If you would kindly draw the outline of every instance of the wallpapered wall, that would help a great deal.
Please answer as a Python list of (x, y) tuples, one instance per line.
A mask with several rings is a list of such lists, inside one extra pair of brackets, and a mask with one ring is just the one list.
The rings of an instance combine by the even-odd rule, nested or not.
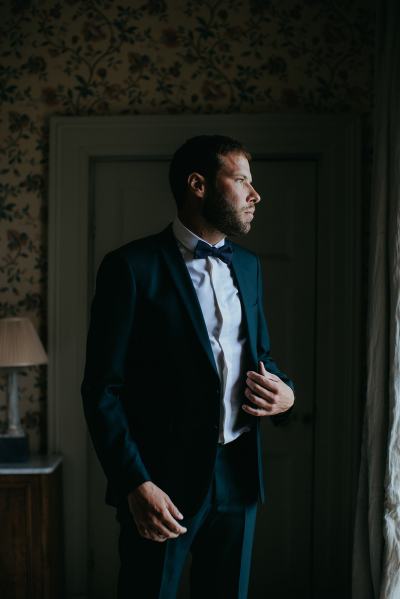
[[(64, 0), (60, 2), (44, 0), (0, 1), (1, 44), (0, 49), (0, 172), (0, 316), (28, 315), (38, 329), (46, 347), (47, 178), (49, 116), (56, 115), (90, 115), (291, 111), (324, 112), (355, 112), (364, 115), (365, 176), (368, 181), (369, 165), (368, 155), (372, 90), (374, 11), (373, 3), (360, 0), (219, 0)], [(33, 452), (46, 450), (46, 367), (24, 369), (20, 375), (21, 412)], [(0, 378), (0, 426), (4, 427), (6, 419), (6, 378)]]

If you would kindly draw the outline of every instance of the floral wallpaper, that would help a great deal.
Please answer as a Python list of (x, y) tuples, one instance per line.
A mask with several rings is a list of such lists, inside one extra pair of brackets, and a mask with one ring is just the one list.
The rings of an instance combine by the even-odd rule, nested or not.
[[(243, 112), (252, 113), (272, 111), (353, 112), (363, 115), (364, 131), (364, 180), (368, 182), (369, 168), (375, 14), (372, 1), (349, 0), (65, 0), (0, 0), (0, 292), (0, 317), (22, 315), (31, 317), (46, 347), (47, 179), (49, 117), (53, 115), (90, 115)], [(46, 450), (46, 367), (23, 369), (20, 376), (21, 415), (33, 452)], [(0, 375), (0, 431), (4, 429), (6, 421), (6, 378)]]

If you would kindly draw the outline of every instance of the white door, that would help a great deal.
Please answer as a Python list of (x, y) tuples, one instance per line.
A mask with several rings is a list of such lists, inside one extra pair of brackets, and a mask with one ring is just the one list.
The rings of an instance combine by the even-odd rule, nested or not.
[[(316, 166), (313, 161), (267, 160), (256, 159), (252, 164), (253, 180), (262, 198), (250, 235), (237, 241), (257, 252), (262, 260), (265, 284), (265, 306), (272, 344), (272, 354), (281, 368), (293, 378), (296, 386), (297, 413), (286, 427), (274, 427), (266, 418), (263, 424), (267, 503), (259, 510), (253, 558), (250, 598), (291, 599), (295, 597), (310, 598), (312, 551), (313, 447), (315, 430), (313, 424), (314, 402), (315, 305), (316, 197)], [(96, 271), (103, 256), (106, 252), (133, 239), (159, 231), (172, 220), (176, 209), (168, 187), (168, 163), (164, 161), (96, 161), (93, 168), (93, 247), (92, 294)], [(104, 505), (105, 479), (90, 444), (88, 460), (89, 482), (88, 530), (90, 563), (89, 594), (90, 599), (109, 599), (114, 596), (118, 569), (117, 538), (118, 531), (113, 508)], [(180, 598), (187, 598), (187, 568), (183, 578)]]

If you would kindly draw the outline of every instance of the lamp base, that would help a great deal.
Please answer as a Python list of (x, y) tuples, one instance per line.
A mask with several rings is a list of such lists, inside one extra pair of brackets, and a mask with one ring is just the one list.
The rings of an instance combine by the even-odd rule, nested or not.
[(22, 436), (15, 436), (4, 434), (0, 436), (0, 462), (23, 462), (28, 460), (29, 456), (29, 449), (28, 438), (26, 435)]

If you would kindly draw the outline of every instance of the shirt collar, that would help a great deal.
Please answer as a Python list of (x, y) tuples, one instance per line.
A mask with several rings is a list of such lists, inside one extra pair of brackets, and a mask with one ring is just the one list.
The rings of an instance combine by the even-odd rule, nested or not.
[[(172, 226), (173, 232), (176, 239), (187, 249), (193, 253), (199, 240), (204, 242), (211, 246), (211, 244), (194, 233), (185, 226), (176, 215), (173, 221)], [(225, 241), (225, 237), (212, 247), (218, 248), (224, 245)]]

